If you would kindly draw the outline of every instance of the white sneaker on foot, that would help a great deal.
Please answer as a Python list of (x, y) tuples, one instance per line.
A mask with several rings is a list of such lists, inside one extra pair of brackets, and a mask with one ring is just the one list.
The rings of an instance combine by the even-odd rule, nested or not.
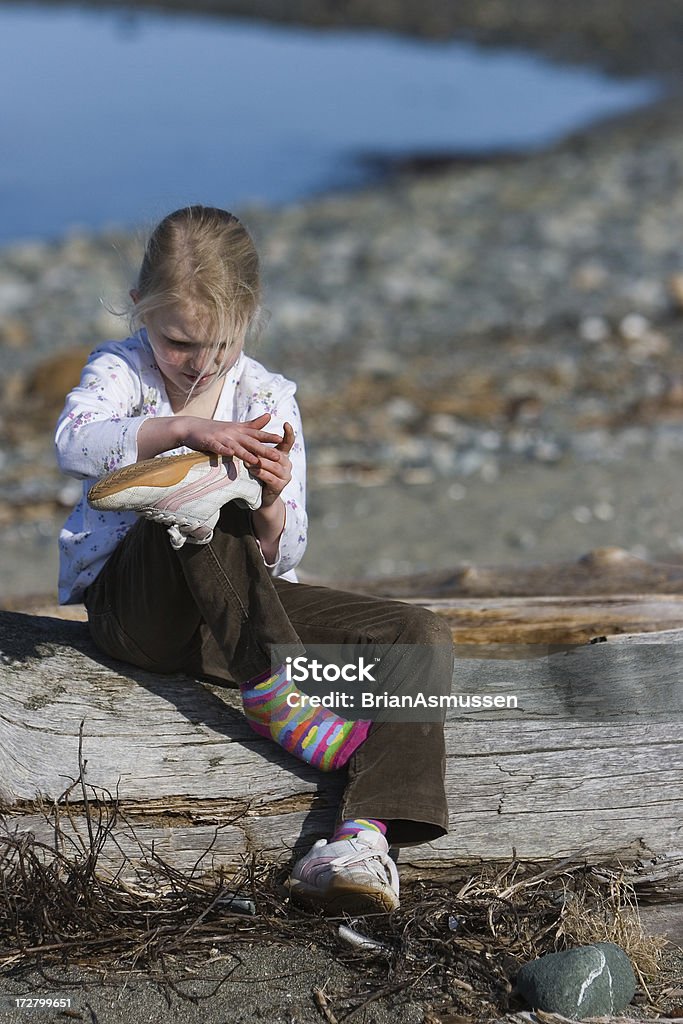
[(232, 499), (253, 509), (260, 507), (262, 491), (260, 483), (250, 475), (244, 463), (239, 459), (200, 452), (155, 458), (130, 465), (109, 474), (97, 482), (88, 492), (88, 502), (93, 508), (103, 511), (133, 511), (144, 517), (167, 525), (172, 546), (178, 550), (186, 541), (204, 545), (211, 540), (222, 506)]
[(328, 912), (357, 914), (394, 911), (399, 905), (399, 879), (396, 866), (389, 856), (387, 842), (382, 832), (364, 829), (355, 837), (332, 842), (322, 839), (316, 842), (310, 851), (295, 864), (288, 885), (293, 896), (324, 907)]

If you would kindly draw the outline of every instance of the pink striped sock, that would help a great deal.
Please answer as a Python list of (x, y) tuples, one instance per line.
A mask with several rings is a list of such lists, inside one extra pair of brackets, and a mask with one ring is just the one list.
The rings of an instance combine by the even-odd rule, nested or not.
[(286, 678), (286, 670), (284, 664), (274, 673), (263, 674), (240, 685), (245, 715), (252, 729), (260, 735), (271, 738), (294, 756), (324, 771), (335, 770), (344, 767), (356, 749), (366, 740), (372, 721), (347, 721), (326, 708), (312, 707), (305, 703), (299, 707), (300, 690)]
[(378, 831), (385, 835), (387, 830), (387, 826), (383, 821), (376, 819), (348, 819), (342, 822), (336, 830), (330, 840), (330, 843), (340, 840), (352, 838), (358, 834), (361, 830), (371, 830)]

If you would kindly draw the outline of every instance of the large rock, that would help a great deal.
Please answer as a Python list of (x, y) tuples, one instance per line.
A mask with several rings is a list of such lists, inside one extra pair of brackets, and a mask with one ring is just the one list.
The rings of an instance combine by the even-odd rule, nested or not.
[(628, 1005), (632, 999), (636, 988), (636, 979), (628, 958), (619, 946), (608, 941), (543, 956), (523, 966), (517, 977), (517, 992), (535, 1009), (562, 1014), (575, 1019), (617, 1013)]

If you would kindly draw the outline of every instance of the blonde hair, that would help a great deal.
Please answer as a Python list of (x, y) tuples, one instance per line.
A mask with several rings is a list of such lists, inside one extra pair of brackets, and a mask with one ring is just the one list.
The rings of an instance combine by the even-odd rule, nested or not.
[(247, 230), (235, 215), (220, 208), (193, 205), (175, 211), (164, 218), (153, 231), (147, 243), (136, 286), (137, 300), (130, 313), (131, 326), (134, 331), (141, 327), (150, 313), (169, 306), (194, 307), (215, 339), (214, 346), (217, 352), (223, 344), (228, 354), (232, 345), (257, 329), (261, 318), (261, 291), (258, 253)]

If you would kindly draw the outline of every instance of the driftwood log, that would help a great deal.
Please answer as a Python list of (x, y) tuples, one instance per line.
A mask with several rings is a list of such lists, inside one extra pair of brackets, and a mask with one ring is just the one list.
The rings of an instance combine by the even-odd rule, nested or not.
[[(430, 845), (400, 851), (401, 866), (420, 872), (490, 861), (623, 861), (638, 884), (672, 896), (683, 891), (683, 568), (649, 564), (613, 549), (591, 553), (574, 566), (498, 570), (468, 568), (443, 574), (432, 598), (424, 579), (385, 582), (361, 588), (422, 602), (448, 618), (457, 644), (453, 692), (515, 693), (519, 707), (500, 714), (449, 710), (447, 720), (447, 784), (451, 814), (451, 834)], [(118, 810), (99, 865), (124, 872), (157, 856), (179, 868), (233, 865), (255, 852), (273, 860), (288, 860), (293, 850), (329, 833), (345, 773), (322, 774), (298, 763), (249, 729), (243, 719), (236, 692), (180, 676), (155, 676), (106, 659), (92, 646), (84, 622), (0, 611), (0, 824), (11, 833), (29, 830), (46, 843), (54, 842), (56, 814), (62, 834), (88, 846), (86, 806)], [(471, 594), (486, 581), (486, 593)]]

